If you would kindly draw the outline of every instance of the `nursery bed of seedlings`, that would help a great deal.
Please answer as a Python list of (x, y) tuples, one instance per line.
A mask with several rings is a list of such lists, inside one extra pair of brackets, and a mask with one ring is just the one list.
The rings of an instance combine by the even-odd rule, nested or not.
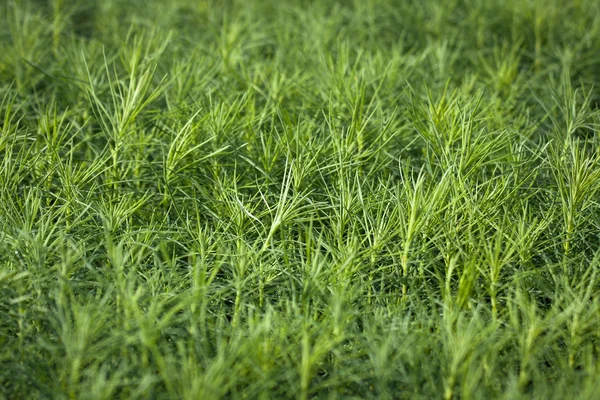
[(0, 5), (0, 399), (211, 399), (236, 398), (359, 399), (596, 398), (600, 390), (600, 135), (600, 3), (596, 0), (430, 0), (415, 1), (135, 0), (4, 0)]

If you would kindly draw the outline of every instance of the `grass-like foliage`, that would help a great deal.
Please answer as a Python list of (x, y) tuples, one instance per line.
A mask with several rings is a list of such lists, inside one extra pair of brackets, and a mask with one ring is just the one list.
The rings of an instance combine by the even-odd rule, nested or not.
[(5, 0), (0, 2), (0, 398), (11, 399), (351, 399), (596, 399), (600, 390), (600, 4), (599, 0), (358, 0), (354, 1), (204, 0)]

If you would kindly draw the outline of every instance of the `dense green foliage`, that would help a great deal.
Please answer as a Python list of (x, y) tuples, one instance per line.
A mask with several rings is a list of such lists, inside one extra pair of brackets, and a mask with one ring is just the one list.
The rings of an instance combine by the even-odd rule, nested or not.
[(358, 0), (354, 1), (202, 0), (5, 0), (0, 5), (0, 398), (112, 399), (119, 398), (194, 399), (355, 398), (359, 399), (594, 398), (600, 393), (600, 88), (600, 3), (596, 0)]

